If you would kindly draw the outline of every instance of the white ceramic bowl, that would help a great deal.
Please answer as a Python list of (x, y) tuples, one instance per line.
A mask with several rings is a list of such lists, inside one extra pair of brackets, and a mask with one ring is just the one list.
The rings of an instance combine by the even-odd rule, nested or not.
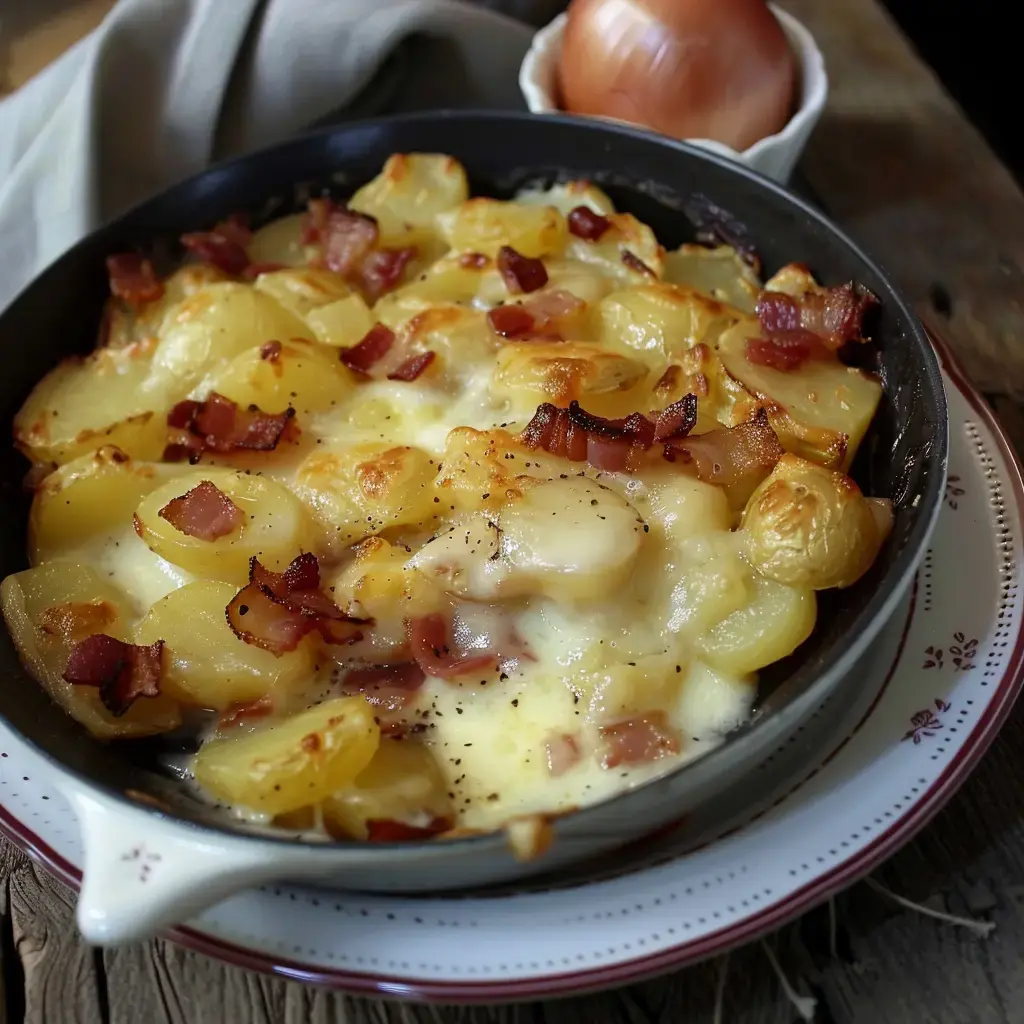
[[(799, 62), (800, 70), (799, 78), (800, 88), (799, 107), (781, 132), (763, 138), (742, 152), (709, 139), (686, 139), (689, 143), (735, 160), (779, 182), (786, 183), (824, 108), (828, 92), (828, 81), (823, 58), (811, 33), (793, 16), (771, 4), (770, 8), (782, 27)], [(556, 68), (567, 18), (563, 13), (536, 34), (520, 69), (519, 84), (530, 111), (543, 114), (561, 112), (557, 102)]]

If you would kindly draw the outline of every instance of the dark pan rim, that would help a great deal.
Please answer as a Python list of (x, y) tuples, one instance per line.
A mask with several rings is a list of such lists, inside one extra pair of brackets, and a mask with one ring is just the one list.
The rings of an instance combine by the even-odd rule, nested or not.
[[(140, 202), (83, 238), (39, 273), (11, 302), (11, 306), (61, 262), (89, 244), (94, 235), (138, 214), (155, 201), (175, 202), (175, 193), (192, 188), (195, 182), (245, 165), (258, 164), (272, 154), (322, 138), (434, 121), (465, 122), (467, 132), (486, 124), (543, 122), (559, 125), (572, 132), (633, 140), (693, 160), (710, 163), (737, 179), (746, 179), (750, 184), (817, 223), (837, 247), (847, 249), (890, 287), (891, 299), (886, 300), (906, 331), (905, 343), (913, 348), (936, 413), (937, 432), (926, 460), (939, 471), (930, 473), (908, 538), (865, 605), (823, 656), (821, 668), (800, 696), (811, 700), (840, 682), (849, 649), (874, 634), (884, 624), (894, 596), (915, 570), (941, 506), (947, 455), (947, 409), (938, 358), (922, 326), (877, 262), (827, 217), (808, 202), (767, 177), (729, 159), (686, 143), (627, 125), (568, 115), (538, 115), (515, 111), (443, 110), (353, 121), (293, 137), (249, 153), (220, 162)], [(409, 861), (424, 852), (447, 848), (464, 850), (467, 846), (505, 848), (504, 830), (438, 841), (319, 843), (285, 835), (247, 833), (218, 823), (195, 821), (131, 799), (124, 791), (95, 781), (90, 775), (70, 767), (8, 722), (17, 734), (60, 773), (134, 811), (140, 811), (193, 833), (314, 852), (318, 856), (349, 859), (387, 851)], [(700, 765), (707, 772), (725, 755), (787, 710), (785, 705), (773, 714), (755, 720), (713, 750), (651, 780), (583, 808), (548, 815), (555, 828), (566, 822), (582, 828), (613, 804), (627, 801), (652, 785), (662, 783)], [(712, 198), (727, 208), (728, 197), (720, 194)], [(616, 159), (609, 148), (610, 171)], [(541, 161), (524, 160), (524, 166)]]

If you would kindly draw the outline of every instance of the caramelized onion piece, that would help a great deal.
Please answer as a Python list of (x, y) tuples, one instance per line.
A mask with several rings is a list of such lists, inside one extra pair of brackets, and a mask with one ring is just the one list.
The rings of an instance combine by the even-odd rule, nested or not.
[(646, 764), (679, 753), (681, 746), (679, 734), (670, 724), (664, 711), (649, 711), (644, 714), (628, 718), (601, 728), (600, 732), (604, 745), (604, 751), (601, 758), (601, 766), (607, 770), (623, 765)]
[(124, 642), (105, 634), (94, 634), (75, 644), (70, 653), (63, 678), (73, 685), (98, 686), (101, 703), (116, 717), (124, 715), (138, 697), (155, 697), (159, 695), (161, 678), (164, 641), (160, 640), (151, 645), (139, 646)]
[(112, 295), (134, 305), (158, 299), (164, 294), (163, 283), (158, 279), (151, 261), (145, 258), (141, 254), (129, 252), (110, 256), (106, 261), (110, 290)]
[(204, 540), (212, 541), (235, 532), (242, 526), (244, 519), (243, 511), (225, 494), (210, 481), (204, 480), (183, 495), (173, 499), (159, 511), (158, 515), (184, 534)]

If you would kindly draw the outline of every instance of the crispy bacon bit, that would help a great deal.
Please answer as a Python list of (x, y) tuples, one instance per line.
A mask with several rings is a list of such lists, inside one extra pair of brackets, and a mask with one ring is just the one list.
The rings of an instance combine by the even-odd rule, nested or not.
[(252, 234), (241, 215), (235, 215), (219, 223), (210, 231), (189, 233), (182, 235), (180, 240), (183, 246), (203, 261), (214, 266), (228, 274), (241, 275), (246, 271), (250, 263), (245, 247), (251, 239)]
[(476, 252), (470, 252), (460, 254), (458, 261), (460, 266), (466, 269), (474, 269), (478, 270), (483, 269), (489, 266), (491, 261), (489, 257), (482, 253)]
[(572, 209), (568, 215), (568, 230), (575, 236), (588, 241), (598, 241), (612, 226), (610, 219), (596, 212), (583, 204)]
[(497, 652), (470, 648), (459, 651), (454, 639), (449, 643), (450, 625), (446, 617), (438, 613), (406, 621), (406, 629), (413, 656), (423, 671), (428, 675), (450, 680), (472, 673), (495, 671), (501, 657)]
[(541, 288), (548, 283), (548, 274), (541, 259), (527, 257), (510, 246), (501, 246), (497, 256), (497, 267), (510, 294), (531, 293)]
[(768, 367), (784, 372), (789, 372), (797, 369), (809, 359), (815, 351), (825, 349), (818, 338), (805, 331), (799, 329), (794, 331), (787, 331), (769, 338), (749, 338), (746, 343), (746, 356), (751, 363)]
[(187, 536), (212, 541), (228, 535), (241, 528), (245, 517), (242, 510), (210, 481), (204, 480), (185, 494), (173, 499), (159, 511), (158, 515)]
[(243, 410), (233, 401), (215, 392), (202, 402), (187, 400), (176, 404), (168, 414), (167, 423), (170, 428), (169, 443), (164, 453), (164, 460), (176, 461), (186, 457), (196, 458), (203, 450), (224, 453), (240, 450), (273, 451), (282, 439), (297, 431), (293, 424), (294, 409), (290, 408), (281, 413), (273, 414), (264, 412), (253, 406)]
[(503, 337), (510, 339), (519, 339), (528, 337), (534, 333), (535, 320), (532, 314), (521, 305), (515, 304), (497, 306), (488, 312), (487, 317), (489, 325), (493, 331)]
[(629, 250), (623, 250), (621, 257), (621, 261), (628, 269), (645, 275), (652, 278), (656, 277), (655, 272), (637, 256)]
[(583, 310), (585, 303), (570, 292), (560, 289), (555, 289), (533, 297), (520, 304), (510, 304), (497, 307), (488, 312), (488, 321), (491, 329), (501, 336), (513, 340), (536, 338), (546, 341), (563, 340), (561, 332), (563, 326), (568, 319)]
[[(862, 341), (863, 320), (867, 312), (878, 303), (877, 297), (867, 289), (850, 282), (841, 286), (806, 292), (798, 298), (779, 292), (763, 291), (758, 299), (756, 310), (760, 324), (769, 338), (788, 337), (795, 339), (809, 334), (819, 339), (832, 351), (851, 341)], [(798, 336), (788, 332), (801, 332)]]
[(273, 714), (275, 707), (273, 697), (266, 695), (253, 702), (232, 704), (221, 713), (217, 722), (217, 729), (222, 730), (267, 717)]
[(370, 330), (354, 347), (340, 349), (340, 359), (349, 369), (368, 377), (373, 366), (387, 355), (395, 340), (395, 335), (388, 327), (381, 323), (377, 323)]
[(680, 736), (668, 721), (665, 711), (651, 711), (602, 727), (600, 733), (605, 746), (600, 765), (607, 770), (623, 765), (647, 764), (679, 752), (681, 748)]
[(692, 469), (700, 480), (727, 487), (742, 482), (757, 483), (769, 474), (784, 452), (776, 434), (769, 422), (766, 412), (762, 407), (751, 420), (729, 428), (722, 428), (667, 443), (664, 452), (665, 458), (674, 462), (678, 461)]
[(134, 305), (159, 299), (164, 293), (163, 283), (157, 278), (152, 263), (140, 254), (129, 252), (110, 256), (106, 260), (110, 290), (112, 295)]
[(260, 347), (260, 359), (267, 361), (276, 362), (280, 357), (282, 350), (282, 346), (281, 341), (273, 340), (265, 343)]
[(418, 253), (416, 246), (398, 249), (372, 249), (362, 258), (358, 270), (358, 279), (369, 300), (374, 301), (393, 289), (398, 284), (407, 265)]
[(423, 670), (415, 660), (353, 669), (344, 676), (341, 686), (344, 693), (362, 693), (371, 705), (383, 712), (394, 712), (405, 708), (422, 685), (426, 678)]
[(369, 842), (402, 842), (429, 839), (453, 828), (451, 820), (444, 817), (434, 817), (427, 826), (416, 826), (392, 819), (367, 819), (366, 824)]
[(387, 375), (389, 380), (409, 382), (416, 380), (420, 375), (435, 359), (435, 353), (431, 350), (411, 356), (392, 372)]
[(549, 775), (556, 777), (562, 775), (580, 761), (581, 753), (577, 737), (571, 734), (558, 734), (548, 739), (545, 747), (546, 759)]
[(586, 461), (597, 467), (611, 472), (632, 471), (638, 467), (642, 454), (654, 444), (655, 425), (639, 412), (622, 419), (608, 419), (588, 413), (574, 400), (566, 410), (544, 402), (519, 436), (519, 441), (529, 449), (543, 448), (552, 454), (574, 461)]
[(250, 562), (250, 583), (236, 594), (226, 609), (227, 620), (235, 635), (245, 642), (269, 651), (277, 656), (295, 649), (304, 636), (316, 630), (328, 644), (351, 644), (363, 639), (359, 626), (373, 626), (373, 620), (348, 616), (326, 595), (320, 591), (319, 566), (315, 555), (307, 553), (296, 557), (283, 574), (267, 570), (254, 556)]
[(309, 203), (308, 226), (304, 232), (303, 241), (320, 245), (322, 262), (328, 269), (345, 276), (356, 270), (363, 259), (377, 243), (379, 235), (377, 221), (372, 217), (349, 210), (346, 206), (334, 203), (330, 200), (314, 200)]
[(139, 646), (124, 642), (105, 634), (95, 634), (77, 643), (71, 651), (63, 676), (65, 680), (73, 685), (98, 686), (101, 703), (116, 717), (124, 715), (138, 697), (154, 697), (159, 696), (164, 642), (160, 640), (149, 646)]
[(697, 423), (697, 396), (693, 394), (688, 394), (664, 409), (659, 415), (655, 424), (654, 437), (654, 442), (667, 442), (680, 440), (688, 436)]

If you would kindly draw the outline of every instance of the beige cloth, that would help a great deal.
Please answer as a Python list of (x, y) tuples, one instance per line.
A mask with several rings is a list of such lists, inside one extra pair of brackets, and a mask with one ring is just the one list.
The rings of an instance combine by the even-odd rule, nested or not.
[(533, 30), (492, 10), (448, 0), (120, 0), (103, 24), (17, 93), (0, 103), (0, 309), (41, 269), (91, 229), (142, 199), (222, 158), (278, 141), (316, 122), (397, 109), (425, 109), (449, 106), (523, 107), (515, 81)]

